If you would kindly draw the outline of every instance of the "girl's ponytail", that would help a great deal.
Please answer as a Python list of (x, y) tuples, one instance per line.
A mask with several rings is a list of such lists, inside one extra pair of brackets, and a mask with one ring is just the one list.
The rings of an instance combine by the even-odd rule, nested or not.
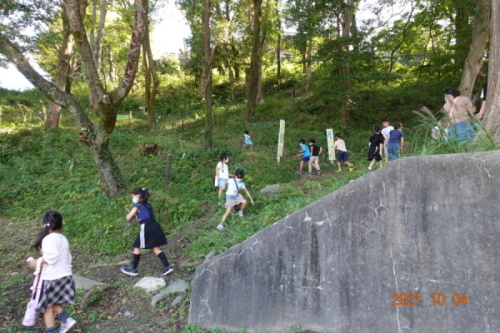
[(39, 233), (36, 240), (32, 246), (32, 248), (38, 249), (41, 248), (42, 242), (44, 238), (48, 235), (50, 230), (58, 230), (62, 229), (62, 223), (63, 219), (61, 214), (56, 211), (49, 211), (45, 213), (43, 220), (43, 229)]

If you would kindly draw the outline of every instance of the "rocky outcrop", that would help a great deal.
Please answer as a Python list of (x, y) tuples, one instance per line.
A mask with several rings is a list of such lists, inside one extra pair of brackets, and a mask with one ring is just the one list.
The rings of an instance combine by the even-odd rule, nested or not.
[(354, 181), (258, 233), (249, 239), (198, 267), (192, 285), (189, 322), (210, 329), (220, 328), (227, 331), (266, 332), (287, 332), (297, 328), (326, 332), (493, 332), (500, 326), (498, 275), (500, 196), (500, 152), (474, 153), (403, 158)]

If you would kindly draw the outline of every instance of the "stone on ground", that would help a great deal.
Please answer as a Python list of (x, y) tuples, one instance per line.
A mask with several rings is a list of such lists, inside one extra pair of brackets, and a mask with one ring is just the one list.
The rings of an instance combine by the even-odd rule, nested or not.
[(135, 287), (143, 288), (146, 292), (151, 293), (166, 286), (166, 282), (163, 278), (151, 277), (142, 277), (135, 285)]
[(152, 307), (155, 307), (158, 302), (173, 293), (177, 293), (186, 291), (189, 287), (189, 283), (186, 282), (180, 279), (177, 279), (170, 285), (159, 293), (153, 297), (151, 304)]

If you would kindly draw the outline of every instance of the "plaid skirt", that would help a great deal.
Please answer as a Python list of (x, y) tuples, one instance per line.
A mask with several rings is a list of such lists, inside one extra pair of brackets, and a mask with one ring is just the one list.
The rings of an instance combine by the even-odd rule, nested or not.
[(75, 304), (75, 286), (72, 274), (55, 280), (43, 280), (41, 291), (42, 293), (38, 304), (36, 310), (40, 315), (43, 314), (46, 308), (58, 304)]

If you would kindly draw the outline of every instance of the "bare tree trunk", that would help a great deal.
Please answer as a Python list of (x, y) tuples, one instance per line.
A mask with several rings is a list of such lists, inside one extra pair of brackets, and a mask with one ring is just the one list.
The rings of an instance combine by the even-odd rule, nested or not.
[(307, 44), (306, 63), (306, 91), (310, 90), (309, 89), (312, 77), (312, 60), (313, 42), (313, 38), (311, 34), (308, 38)]
[(145, 31), (144, 26), (145, 15), (141, 0), (135, 0), (135, 21), (133, 26), (129, 52), (123, 75), (116, 89), (109, 93), (104, 91), (95, 65), (84, 24), (85, 2), (77, 0), (64, 0), (63, 7), (67, 15), (71, 33), (74, 37), (76, 43), (86, 81), (89, 88), (89, 95), (92, 109), (99, 114), (98, 124), (93, 123), (79, 104), (72, 96), (44, 78), (29, 63), (16, 45), (0, 32), (0, 53), (4, 54), (31, 83), (53, 102), (69, 110), (75, 119), (80, 128), (84, 128), (88, 132), (95, 164), (103, 182), (104, 190), (108, 197), (114, 197), (123, 193), (125, 188), (125, 184), (122, 176), (112, 157), (109, 147), (110, 136), (116, 125), (117, 110), (130, 91), (136, 75), (140, 58), (140, 53)]
[[(156, 126), (156, 119), (154, 107), (154, 104), (160, 82), (157, 74), (152, 52), (151, 47), (149, 30), (150, 22), (148, 17), (145, 18), (146, 31), (144, 41), (143, 53), (145, 69), (146, 73), (145, 97), (146, 103), (146, 111), (148, 114), (148, 125), (150, 129), (154, 129)], [(145, 12), (148, 12), (149, 8), (149, 0), (144, 0)], [(151, 82), (153, 82), (153, 86), (151, 90)]]
[(204, 0), (203, 26), (204, 28), (204, 39), (203, 46), (204, 54), (203, 56), (204, 66), (204, 87), (205, 115), (205, 132), (204, 145), (207, 149), (212, 147), (212, 135), (213, 129), (212, 108), (211, 110), (212, 102), (212, 51), (210, 43), (211, 39), (210, 17), (211, 15), (211, 0)]
[[(58, 61), (55, 85), (60, 89), (66, 91), (66, 89), (70, 83), (69, 76), (71, 72), (71, 59), (73, 52), (73, 42), (71, 38), (68, 21), (65, 15), (62, 15), (63, 27), (62, 43), (58, 52)], [(47, 128), (58, 128), (59, 126), (60, 114), (61, 106), (51, 101), (49, 104), (48, 113), (46, 113), (45, 126)]]
[(477, 0), (476, 7), (476, 15), (474, 19), (472, 40), (470, 44), (468, 56), (464, 64), (463, 71), (459, 87), (458, 88), (462, 95), (471, 97), (474, 85), (477, 75), (481, 69), (483, 61), (484, 53), (485, 48), (490, 35), (491, 21), (491, 8), (492, 0)]
[(226, 57), (224, 60), (227, 68), (228, 70), (228, 74), (230, 86), (230, 93), (231, 101), (234, 102), (235, 102), (235, 84), (234, 71), (231, 63), (229, 59)]
[(92, 9), (91, 10), (90, 28), (89, 35), (89, 42), (93, 55), (95, 51), (95, 28), (97, 17), (97, 0), (91, 0)]
[(500, 70), (500, 3), (497, 1), (492, 1), (491, 19), (492, 25), (491, 29), (490, 48), (490, 55), (488, 79), (488, 92), (486, 102), (486, 107), (485, 111), (484, 124), (487, 131), (494, 136), (500, 136), (500, 86), (498, 74)]
[(104, 35), (105, 23), (107, 12), (107, 0), (101, 0), (100, 7), (99, 27), (98, 27), (96, 44), (94, 52), (94, 57), (96, 65), (97, 72), (100, 73), (101, 71), (101, 63), (103, 51), (103, 43)]
[[(111, 45), (107, 45), (108, 53), (107, 51), (108, 69), (108, 75), (109, 81), (113, 83), (114, 82), (116, 81), (117, 77), (114, 65), (113, 53)], [(106, 82), (104, 79), (104, 84), (106, 84)]]
[(276, 55), (277, 73), (276, 72), (277, 80), (277, 84), (280, 85), (281, 83), (281, 29), (280, 27), (280, 31), (278, 34), (277, 40)]
[(262, 55), (259, 56), (258, 73), (258, 86), (257, 91), (258, 89), (257, 98), (257, 103), (263, 103), (264, 101), (263, 86), (263, 82), (262, 63)]
[(346, 7), (342, 16), (342, 28), (341, 37), (343, 41), (342, 51), (345, 55), (341, 69), (342, 80), (344, 85), (344, 96), (342, 105), (341, 116), (341, 122), (345, 123), (349, 120), (350, 116), (351, 101), (352, 89), (352, 82), (350, 76), (350, 62), (348, 52), (349, 54), (349, 40), (351, 33), (351, 26), (353, 23), (352, 19), (355, 8), (354, 7), (354, 0), (346, 0)]
[(252, 34), (252, 45), (250, 65), (248, 72), (247, 83), (247, 99), (246, 124), (250, 123), (255, 114), (256, 107), (259, 90), (259, 67), (261, 60), (260, 61), (261, 31), (262, 5), (262, 0), (253, 0), (253, 11)]

